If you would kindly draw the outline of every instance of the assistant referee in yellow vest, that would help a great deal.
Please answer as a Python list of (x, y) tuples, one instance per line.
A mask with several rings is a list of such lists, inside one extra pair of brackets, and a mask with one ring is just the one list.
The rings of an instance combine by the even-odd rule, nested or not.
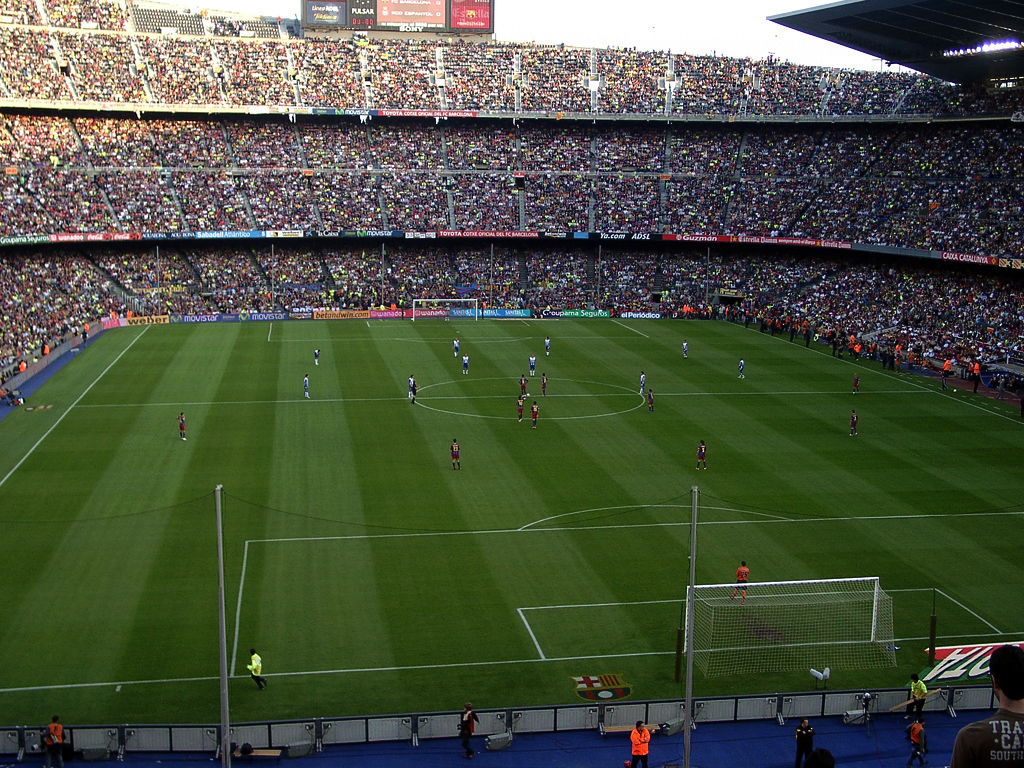
[(258, 686), (259, 690), (263, 690), (266, 686), (267, 680), (261, 676), (262, 668), (262, 659), (257, 653), (255, 648), (250, 648), (250, 664), (246, 666), (249, 670), (252, 678)]

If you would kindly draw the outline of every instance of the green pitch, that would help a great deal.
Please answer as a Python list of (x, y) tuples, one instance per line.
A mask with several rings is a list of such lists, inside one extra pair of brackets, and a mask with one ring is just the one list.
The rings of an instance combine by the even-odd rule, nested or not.
[[(673, 654), (686, 578), (691, 486), (701, 488), (698, 583), (730, 582), (741, 558), (749, 563), (752, 582), (875, 575), (893, 596), (899, 668), (861, 671), (833, 667), (830, 688), (899, 685), (924, 666), (929, 617), (935, 600), (941, 644), (1020, 639), (1024, 632), (1020, 599), (1024, 425), (1011, 407), (933, 384), (724, 323), (612, 321), (418, 321), (153, 326), (108, 332), (30, 399), (50, 410), (16, 412), (0, 423), (0, 660), (0, 711), (5, 724), (46, 722), (55, 711), (68, 723), (218, 721), (217, 587), (214, 486), (223, 484), (232, 718), (246, 720), (458, 709), (467, 699), (480, 708), (577, 702), (572, 676), (618, 674), (637, 700), (678, 697)], [(696, 694), (805, 690), (815, 682), (805, 672), (695, 679)], [(538, 357), (523, 423), (517, 422), (515, 402), (530, 353)], [(250, 645), (262, 654), (269, 687), (260, 693), (245, 670)], [(655, 410), (638, 394), (641, 369), (655, 394)], [(707, 471), (694, 471), (697, 442), (707, 442)], [(461, 471), (452, 470), (451, 440), (461, 443)], [(406, 397), (410, 374), (420, 385), (417, 405)], [(851, 407), (860, 415), (859, 436), (848, 435)], [(185, 411), (188, 441), (179, 440), (177, 416)], [(530, 427), (531, 401), (541, 405), (537, 430)], [(461, 353), (470, 354), (469, 375), (462, 374)], [(861, 393), (852, 395), (853, 373), (860, 373)]]

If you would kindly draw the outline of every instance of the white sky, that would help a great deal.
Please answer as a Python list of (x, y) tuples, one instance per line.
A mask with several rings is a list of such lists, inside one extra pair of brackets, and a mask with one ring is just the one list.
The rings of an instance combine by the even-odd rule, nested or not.
[[(519, 42), (560, 43), (576, 46), (599, 46), (635, 47), (642, 50), (670, 50), (676, 53), (704, 54), (715, 53), (725, 56), (763, 58), (772, 53), (785, 60), (800, 64), (875, 70), (880, 68), (879, 60), (837, 45), (802, 34), (766, 20), (768, 16), (825, 4), (822, 0), (643, 0), (495, 0), (495, 37), (499, 40)], [(204, 0), (212, 9), (288, 17), (301, 16), (299, 0)]]

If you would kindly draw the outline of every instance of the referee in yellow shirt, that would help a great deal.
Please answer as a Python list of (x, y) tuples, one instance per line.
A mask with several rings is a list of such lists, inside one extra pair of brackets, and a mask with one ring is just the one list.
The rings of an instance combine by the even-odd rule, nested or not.
[(260, 691), (266, 687), (267, 679), (261, 676), (262, 668), (262, 660), (254, 648), (250, 648), (250, 663), (247, 667), (251, 674), (252, 678), (256, 683)]

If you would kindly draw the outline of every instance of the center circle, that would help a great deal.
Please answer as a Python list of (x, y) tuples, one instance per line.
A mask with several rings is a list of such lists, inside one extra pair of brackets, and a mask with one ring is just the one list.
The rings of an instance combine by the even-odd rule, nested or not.
[[(578, 420), (621, 415), (643, 407), (646, 401), (635, 389), (623, 385), (604, 382), (548, 377), (547, 395), (542, 394), (540, 376), (528, 377), (527, 389), (528, 399), (524, 406), (524, 421), (530, 418), (529, 407), (535, 399), (541, 407), (541, 421)], [(520, 396), (519, 377), (470, 378), (433, 383), (419, 387), (416, 404), (429, 410), (450, 415), (502, 420), (513, 420), (517, 418), (516, 400)]]

